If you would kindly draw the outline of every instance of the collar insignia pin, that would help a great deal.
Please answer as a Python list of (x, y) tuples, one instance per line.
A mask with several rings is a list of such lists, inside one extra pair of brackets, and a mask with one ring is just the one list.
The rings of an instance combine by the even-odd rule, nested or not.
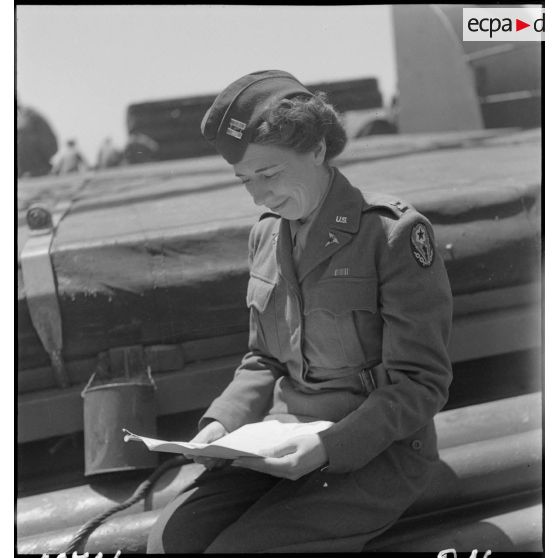
[(336, 222), (339, 223), (347, 224), (347, 217), (345, 216), (336, 216)]
[(328, 235), (329, 235), (329, 239), (325, 245), (325, 247), (326, 247), (332, 244), (339, 244), (339, 241), (335, 235), (331, 232), (329, 232)]

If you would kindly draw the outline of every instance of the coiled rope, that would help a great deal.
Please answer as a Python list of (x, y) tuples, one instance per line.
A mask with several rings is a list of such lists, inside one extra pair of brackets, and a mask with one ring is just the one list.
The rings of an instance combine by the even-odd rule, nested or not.
[(64, 553), (71, 555), (74, 551), (81, 552), (81, 546), (94, 530), (98, 528), (108, 517), (131, 506), (140, 500), (144, 498), (151, 489), (154, 483), (167, 471), (175, 467), (183, 465), (191, 460), (182, 455), (180, 455), (166, 461), (162, 464), (144, 481), (140, 484), (131, 497), (121, 503), (116, 505), (85, 523), (71, 540)]

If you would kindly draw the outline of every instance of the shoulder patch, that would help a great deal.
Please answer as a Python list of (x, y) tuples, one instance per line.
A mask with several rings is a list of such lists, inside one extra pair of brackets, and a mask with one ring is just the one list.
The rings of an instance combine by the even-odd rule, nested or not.
[(424, 268), (430, 267), (434, 261), (435, 253), (433, 240), (429, 233), (428, 228), (424, 222), (417, 222), (411, 229), (410, 239), (411, 251), (415, 259), (420, 266)]
[(271, 217), (280, 218), (280, 215), (270, 211), (266, 212), (264, 212), (261, 216), (260, 214), (259, 221), (260, 221), (268, 217)]

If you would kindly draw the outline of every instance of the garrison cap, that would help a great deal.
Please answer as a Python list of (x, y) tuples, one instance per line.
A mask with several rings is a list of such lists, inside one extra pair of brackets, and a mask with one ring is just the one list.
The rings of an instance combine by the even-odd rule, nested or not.
[(311, 92), (289, 73), (278, 70), (266, 70), (248, 74), (236, 80), (221, 92), (206, 113), (201, 124), (201, 131), (204, 136), (230, 164), (235, 164), (241, 160), (247, 147), (250, 142), (253, 131), (261, 124), (261, 118), (267, 109), (277, 101), (297, 95), (304, 94), (311, 96)]

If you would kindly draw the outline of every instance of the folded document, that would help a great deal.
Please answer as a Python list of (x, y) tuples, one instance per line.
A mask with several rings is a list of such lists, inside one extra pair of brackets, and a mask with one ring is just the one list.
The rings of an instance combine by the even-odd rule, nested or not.
[(318, 421), (302, 423), (288, 422), (281, 422), (277, 420), (268, 420), (262, 422), (247, 424), (211, 443), (198, 443), (174, 441), (167, 441), (139, 436), (123, 429), (126, 434), (123, 440), (143, 442), (150, 451), (156, 451), (183, 454), (189, 456), (198, 456), (228, 459), (235, 459), (242, 456), (263, 457), (271, 455), (274, 447), (287, 442), (298, 436), (317, 433), (330, 427), (334, 423), (327, 421)]

